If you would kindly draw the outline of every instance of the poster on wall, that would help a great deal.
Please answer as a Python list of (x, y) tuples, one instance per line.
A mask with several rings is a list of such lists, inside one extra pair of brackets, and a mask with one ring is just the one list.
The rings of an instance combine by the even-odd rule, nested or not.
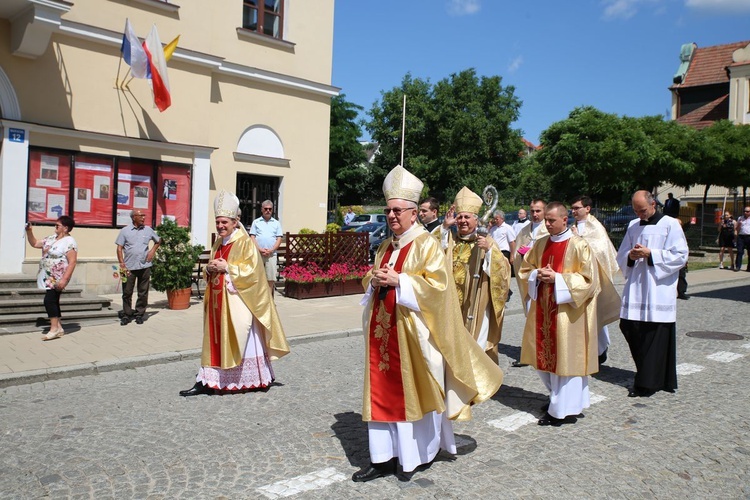
[(131, 215), (131, 209), (118, 209), (116, 216), (116, 224), (119, 226), (126, 226), (132, 222)]
[(117, 186), (117, 201), (118, 205), (130, 205), (130, 183), (126, 182), (118, 181)]
[[(144, 160), (123, 159), (118, 162), (117, 187), (117, 205), (118, 213), (116, 225), (120, 226), (129, 224), (131, 221), (129, 215), (133, 209), (142, 210), (146, 216), (145, 223), (153, 226), (153, 211), (154, 197), (157, 190), (153, 184), (155, 163), (150, 161)], [(121, 209), (125, 213), (125, 217), (120, 216)]]
[(133, 208), (144, 209), (148, 207), (149, 195), (149, 188), (144, 186), (133, 186)]
[(57, 195), (49, 194), (47, 201), (47, 218), (51, 220), (56, 220), (60, 217), (66, 213), (66, 195)]
[(76, 153), (75, 158), (74, 169), (75, 185), (72, 193), (74, 218), (77, 224), (92, 226), (111, 226), (113, 215), (113, 179), (114, 163), (112, 157)]
[(177, 180), (173, 179), (165, 179), (164, 182), (164, 188), (163, 195), (164, 199), (169, 200), (177, 200)]
[(54, 156), (45, 155), (41, 155), (40, 162), (40, 168), (39, 177), (36, 181), (36, 186), (41, 186), (57, 188), (61, 188), (61, 182), (59, 178), (59, 158)]
[(110, 187), (110, 177), (100, 176), (96, 175), (98, 176), (94, 176), (94, 190), (95, 198), (100, 199), (109, 199), (110, 197), (109, 193)]
[(42, 188), (32, 188), (30, 187), (28, 191), (28, 202), (27, 207), (28, 211), (37, 214), (46, 214), (46, 204), (47, 190)]
[(91, 211), (91, 189), (79, 188), (76, 190), (74, 202), (74, 210), (77, 212), (85, 212), (87, 213)]
[(191, 172), (189, 168), (184, 166), (170, 165), (165, 165), (161, 164), (158, 170), (158, 177), (156, 185), (159, 186), (156, 203), (156, 218), (158, 223), (165, 218), (173, 219), (180, 227), (188, 227), (190, 224), (190, 208)]
[(53, 152), (36, 148), (29, 148), (29, 162), (27, 200), (27, 219), (32, 223), (50, 224), (56, 220), (59, 216), (67, 214), (70, 209), (68, 205), (71, 173), (70, 164), (71, 154)]

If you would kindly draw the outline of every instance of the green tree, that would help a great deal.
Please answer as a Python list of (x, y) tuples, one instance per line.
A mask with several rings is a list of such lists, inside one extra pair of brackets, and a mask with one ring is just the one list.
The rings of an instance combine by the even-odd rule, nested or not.
[(366, 126), (372, 138), (380, 144), (380, 153), (375, 162), (375, 183), (381, 182), (387, 171), (400, 162), (403, 95), (407, 98), (404, 155), (406, 167), (425, 182), (426, 190), (443, 200), (450, 200), (464, 184), (479, 194), (487, 184), (493, 184), (501, 191), (507, 186), (520, 158), (519, 154), (523, 147), (520, 130), (510, 128), (511, 124), (518, 119), (521, 102), (514, 94), (515, 90), (512, 86), (503, 87), (500, 76), (478, 77), (474, 69), (468, 69), (444, 79), (433, 86), (429, 81), (405, 75), (400, 86), (382, 93), (380, 102), (376, 103), (369, 112), (371, 119)]
[(363, 193), (371, 186), (371, 173), (366, 165), (366, 157), (363, 146), (359, 143), (360, 128), (357, 122), (358, 111), (365, 108), (348, 101), (343, 93), (331, 99), (329, 162), (329, 189), (338, 195), (341, 203), (348, 204), (359, 202)]
[(617, 202), (628, 199), (631, 193), (638, 189), (652, 190), (662, 183), (667, 182), (686, 187), (694, 183), (695, 166), (698, 159), (693, 146), (696, 133), (690, 128), (657, 116), (634, 118), (605, 113), (593, 107), (581, 107), (572, 111), (567, 119), (555, 123), (542, 133), (542, 149), (538, 154), (538, 160), (544, 172), (549, 178), (552, 194), (566, 200), (580, 193), (586, 193), (595, 198)]

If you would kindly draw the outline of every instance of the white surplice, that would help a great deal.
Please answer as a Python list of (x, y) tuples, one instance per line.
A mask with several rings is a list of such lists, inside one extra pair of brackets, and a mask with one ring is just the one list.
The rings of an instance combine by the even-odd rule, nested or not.
[[(631, 221), (617, 255), (617, 261), (626, 279), (622, 297), (621, 318), (637, 321), (664, 323), (676, 323), (676, 289), (679, 271), (686, 265), (688, 258), (688, 247), (682, 227), (676, 219), (664, 215), (655, 224), (641, 225), (639, 218)], [(639, 259), (629, 266), (629, 252), (637, 243), (650, 249), (653, 265), (649, 265), (648, 259)]]

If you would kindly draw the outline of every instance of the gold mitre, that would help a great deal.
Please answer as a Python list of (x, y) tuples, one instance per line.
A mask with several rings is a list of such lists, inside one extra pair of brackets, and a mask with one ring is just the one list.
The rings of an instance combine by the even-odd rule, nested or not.
[(239, 200), (233, 193), (221, 190), (216, 197), (214, 201), (214, 207), (215, 217), (225, 217), (235, 219), (238, 217), (239, 205)]
[(383, 185), (383, 190), (386, 201), (395, 198), (402, 199), (418, 203), (420, 198), (423, 187), (423, 182), (400, 165), (396, 165), (388, 174), (384, 180)]
[(477, 216), (483, 204), (483, 199), (478, 195), (471, 191), (468, 187), (464, 186), (457, 194), (455, 198), (454, 203), (456, 213), (465, 212), (473, 213)]

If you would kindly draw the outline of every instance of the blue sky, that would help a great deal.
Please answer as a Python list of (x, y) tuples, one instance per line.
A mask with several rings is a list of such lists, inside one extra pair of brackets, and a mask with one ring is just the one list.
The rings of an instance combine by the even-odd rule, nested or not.
[(406, 73), (435, 82), (473, 66), (479, 75), (501, 75), (503, 85), (512, 85), (523, 104), (515, 128), (521, 129), (528, 140), (538, 144), (541, 132), (555, 122), (566, 118), (576, 106), (591, 105), (606, 112), (629, 116), (664, 115), (670, 109), (671, 97), (668, 88), (679, 65), (681, 44), (695, 42), (700, 47), (750, 40), (750, 0), (459, 0), (382, 0), (375, 2), (356, 0), (336, 0), (335, 6), (332, 84), (341, 88), (347, 99), (369, 110), (385, 91), (398, 86)]

